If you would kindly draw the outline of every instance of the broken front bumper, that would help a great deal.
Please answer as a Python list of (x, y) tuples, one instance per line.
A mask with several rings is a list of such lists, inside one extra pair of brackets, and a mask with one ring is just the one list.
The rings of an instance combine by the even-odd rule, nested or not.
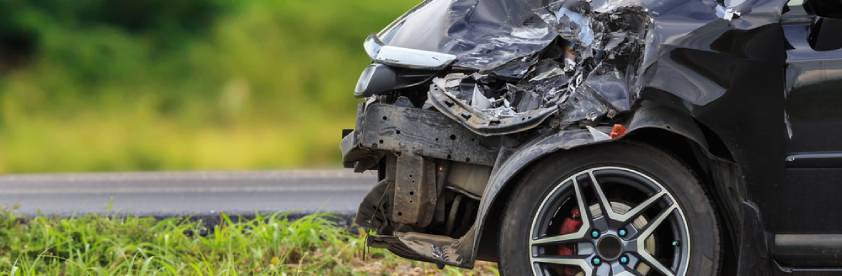
[(434, 111), (392, 105), (373, 103), (375, 104), (361, 104), (358, 109), (356, 126), (355, 130), (344, 133), (341, 148), (345, 166), (360, 171), (375, 169), (386, 153), (408, 154), (428, 158), (455, 161), (480, 165), (493, 166), (497, 155), (497, 139), (480, 136), (470, 131), (441, 113)]
[[(345, 165), (358, 171), (379, 170), (380, 182), (361, 204), (355, 221), (360, 225), (377, 232), (368, 240), (372, 246), (387, 248), (394, 253), (407, 258), (424, 261), (466, 267), (472, 266), (476, 256), (476, 240), (478, 213), (470, 213), (458, 223), (465, 228), (461, 231), (447, 230), (443, 232), (429, 229), (442, 229), (439, 211), (454, 203), (441, 198), (443, 190), (459, 188), (460, 193), (472, 195), (476, 204), (482, 204), (487, 192), (488, 177), (481, 181), (481, 188), (467, 189), (459, 184), (468, 183), (448, 177), (457, 175), (458, 166), (485, 167), (485, 177), (490, 176), (493, 166), (506, 163), (508, 154), (502, 152), (525, 143), (529, 145), (524, 154), (551, 152), (561, 148), (567, 148), (610, 140), (610, 138), (596, 139), (606, 135), (608, 129), (589, 128), (542, 134), (511, 136), (482, 136), (441, 112), (392, 104), (367, 103), (359, 105), (355, 129), (345, 131), (341, 147)], [(444, 229), (450, 229), (446, 223), (457, 216), (451, 215), (446, 217)], [(523, 163), (516, 162), (514, 166), (520, 167)]]
[(444, 206), (440, 198), (448, 180), (448, 173), (456, 163), (477, 166), (491, 167), (496, 162), (499, 146), (499, 138), (480, 136), (439, 112), (389, 104), (370, 103), (359, 105), (356, 127), (353, 131), (345, 131), (341, 147), (345, 166), (360, 171), (377, 169), (380, 173), (380, 183), (361, 204), (356, 220), (359, 225), (377, 231), (376, 235), (370, 237), (369, 241), (372, 246), (387, 248), (398, 255), (412, 259), (466, 267), (472, 265), (472, 258), (463, 258), (472, 254), (473, 248), (450, 236), (423, 234), (423, 229), (441, 222), (437, 210)]

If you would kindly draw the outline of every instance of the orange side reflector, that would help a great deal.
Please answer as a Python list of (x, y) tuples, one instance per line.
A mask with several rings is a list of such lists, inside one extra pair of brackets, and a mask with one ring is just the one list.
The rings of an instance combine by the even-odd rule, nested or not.
[(610, 137), (613, 139), (615, 139), (625, 135), (626, 131), (627, 131), (626, 127), (621, 124), (614, 124), (612, 128), (610, 133)]

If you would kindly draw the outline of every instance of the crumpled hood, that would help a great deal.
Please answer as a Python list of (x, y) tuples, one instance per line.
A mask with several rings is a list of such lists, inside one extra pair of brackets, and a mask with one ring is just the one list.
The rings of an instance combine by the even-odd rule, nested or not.
[[(709, 40), (733, 29), (756, 27), (773, 22), (783, 6), (783, 0), (728, 1), (737, 2), (730, 11), (713, 0), (566, 0), (560, 1), (538, 0), (428, 0), (406, 14), (378, 34), (378, 38), (386, 45), (455, 55), (454, 68), (468, 70), (435, 79), (429, 93), (430, 104), (467, 127), (482, 135), (499, 135), (519, 132), (536, 126), (554, 114), (558, 115), (557, 126), (563, 127), (576, 124), (595, 125), (632, 109), (644, 87), (669, 91), (679, 90), (702, 103), (705, 96), (724, 93), (727, 88), (715, 80), (709, 80), (671, 58), (661, 57), (676, 48), (715, 52)], [(726, 12), (731, 13), (737, 17), (726, 16)]]
[(541, 51), (557, 37), (549, 25), (535, 11), (546, 5), (547, 0), (427, 0), (397, 20), (377, 35), (385, 45), (407, 48), (451, 54), (458, 57), (455, 66), (481, 70), (489, 70), (515, 59)]
[[(693, 10), (694, 21), (681, 17), (684, 24), (695, 22), (703, 23), (716, 19), (716, 3), (711, 0), (665, 0), (649, 1), (627, 0), (608, 1), (602, 0), (593, 1), (573, 0), (552, 1), (548, 0), (427, 0), (408, 12), (379, 33), (378, 37), (385, 45), (457, 55), (456, 67), (488, 71), (540, 52), (560, 36), (570, 40), (576, 38), (589, 47), (603, 30), (595, 30), (590, 26), (593, 14), (604, 14), (628, 7), (639, 7), (648, 17), (653, 18), (679, 10)], [(652, 38), (673, 39), (671, 33), (687, 33), (690, 26), (666, 26), (662, 30), (666, 35), (659, 35)]]
[[(718, 5), (716, 0), (488, 0), (426, 0), (399, 18), (379, 33), (378, 37), (385, 45), (450, 54), (458, 56), (455, 66), (479, 70), (491, 70), (507, 63), (542, 51), (560, 35), (572, 35), (564, 28), (571, 28), (575, 31), (583, 31), (579, 35), (586, 39), (590, 32), (600, 30), (588, 30), (585, 24), (593, 13), (610, 13), (625, 7), (639, 7), (651, 18), (657, 22), (658, 28), (653, 29), (653, 43), (667, 43), (690, 33), (703, 25), (722, 18), (725, 7)], [(787, 0), (720, 0), (723, 5), (733, 5), (732, 9), (740, 16), (733, 23), (743, 30), (773, 22)], [(567, 24), (572, 22), (583, 30)]]

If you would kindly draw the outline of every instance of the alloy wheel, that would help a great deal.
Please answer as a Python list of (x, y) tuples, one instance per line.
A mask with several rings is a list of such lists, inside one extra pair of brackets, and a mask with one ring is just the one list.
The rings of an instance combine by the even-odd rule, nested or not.
[(562, 275), (566, 276), (583, 275), (686, 275), (690, 251), (689, 229), (682, 209), (672, 195), (659, 182), (643, 173), (633, 169), (617, 167), (599, 167), (579, 172), (559, 183), (543, 200), (532, 220), (529, 245), (530, 261), (534, 275)]

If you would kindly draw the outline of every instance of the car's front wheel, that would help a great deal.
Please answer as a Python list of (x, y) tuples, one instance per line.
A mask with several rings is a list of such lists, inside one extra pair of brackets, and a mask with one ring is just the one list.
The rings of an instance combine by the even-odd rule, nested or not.
[(678, 160), (661, 151), (645, 145), (623, 142), (571, 151), (551, 157), (532, 167), (523, 176), (515, 188), (504, 211), (499, 239), (500, 271), (505, 275), (709, 275), (717, 274), (720, 261), (720, 240), (718, 222), (713, 207), (694, 174)]

